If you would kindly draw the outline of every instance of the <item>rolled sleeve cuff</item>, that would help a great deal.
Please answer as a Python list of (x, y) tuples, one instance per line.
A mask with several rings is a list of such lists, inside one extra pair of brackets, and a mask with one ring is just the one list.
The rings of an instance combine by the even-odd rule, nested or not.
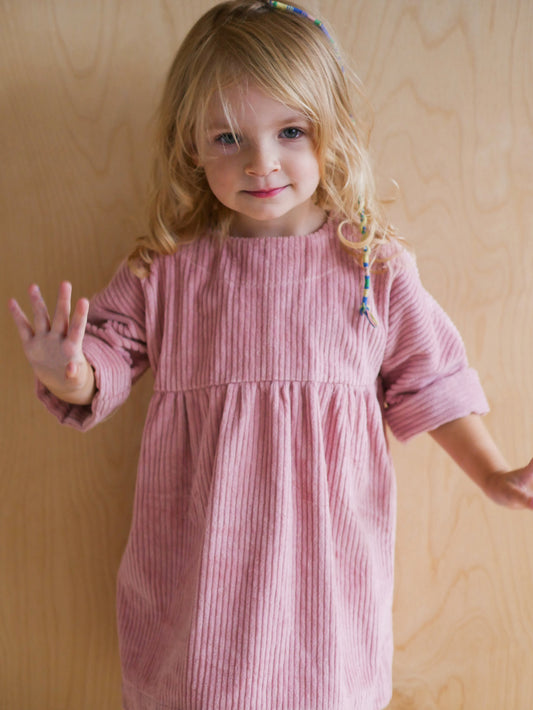
[(85, 431), (91, 428), (111, 415), (126, 399), (131, 389), (131, 370), (123, 358), (108, 345), (96, 337), (88, 335), (84, 338), (83, 347), (83, 352), (88, 361), (94, 369), (97, 391), (90, 405), (77, 405), (66, 402), (53, 395), (41, 382), (37, 381), (36, 386), (37, 397), (58, 420), (62, 424), (70, 426), (80, 431)]
[(385, 407), (384, 416), (394, 436), (403, 443), (419, 433), (433, 430), (446, 423), (471, 414), (486, 414), (490, 409), (476, 370), (466, 368), (436, 381), (419, 391), (402, 395), (395, 403)]

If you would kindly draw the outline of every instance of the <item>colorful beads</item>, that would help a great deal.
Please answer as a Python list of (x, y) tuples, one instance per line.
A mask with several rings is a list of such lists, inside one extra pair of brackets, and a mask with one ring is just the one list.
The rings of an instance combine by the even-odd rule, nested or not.
[[(363, 258), (364, 278), (363, 294), (361, 306), (359, 311), (360, 315), (365, 316), (372, 327), (376, 327), (378, 323), (376, 319), (370, 310), (369, 305), (370, 283), (370, 250), (368, 246), (365, 246), (363, 250), (364, 252)], [(365, 213), (361, 210), (360, 217), (360, 229), (363, 236), (366, 232), (366, 228), (367, 222)]]
[(360, 230), (362, 235), (366, 235), (367, 219), (364, 210), (362, 210), (359, 215), (360, 219)]

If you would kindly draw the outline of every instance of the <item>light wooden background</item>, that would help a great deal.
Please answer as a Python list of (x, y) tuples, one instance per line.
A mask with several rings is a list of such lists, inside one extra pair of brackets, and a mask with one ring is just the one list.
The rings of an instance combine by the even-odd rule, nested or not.
[[(526, 0), (325, 0), (309, 5), (329, 18), (366, 84), (376, 112), (374, 155), (383, 195), (393, 194), (390, 178), (396, 178), (402, 191), (390, 213), (418, 253), (422, 278), (459, 325), (493, 407), (488, 423), (513, 464), (524, 464), (533, 453), (533, 308), (531, 300), (533, 265), (533, 65), (532, 56), (533, 2)], [(54, 299), (59, 279), (72, 279), (77, 296), (91, 294), (104, 284), (143, 226), (143, 198), (149, 161), (150, 119), (167, 66), (183, 33), (211, 1), (157, 0), (0, 0), (1, 120), (2, 303), (13, 294), (24, 300), (28, 284), (38, 280), (47, 299)], [(139, 441), (151, 382), (148, 375), (116, 417), (85, 436), (58, 426), (34, 398), (32, 381), (6, 308), (2, 307), (0, 534), (0, 710), (119, 710), (119, 671), (114, 620), (114, 578), (128, 531)], [(490, 503), (425, 436), (404, 447), (394, 445), (398, 471), (399, 506), (395, 616), (395, 710), (529, 710), (533, 695), (533, 514), (506, 511)]]

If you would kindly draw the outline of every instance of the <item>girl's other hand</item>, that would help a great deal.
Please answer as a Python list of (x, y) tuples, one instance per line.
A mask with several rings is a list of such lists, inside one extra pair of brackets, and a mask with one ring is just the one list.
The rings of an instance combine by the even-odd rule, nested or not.
[(491, 499), (497, 503), (511, 508), (518, 509), (528, 508), (533, 510), (533, 458), (526, 467), (505, 473), (493, 473), (485, 480), (484, 491)]
[(89, 404), (95, 395), (95, 382), (94, 371), (83, 354), (82, 342), (86, 327), (89, 304), (87, 299), (80, 299), (77, 303), (70, 319), (72, 285), (68, 282), (62, 282), (59, 289), (57, 305), (51, 322), (48, 310), (37, 285), (31, 285), (29, 292), (33, 314), (33, 325), (15, 299), (9, 300), (9, 308), (18, 330), (25, 354), (37, 378), (55, 395), (62, 400), (75, 404)]
[(437, 442), (494, 502), (515, 509), (533, 508), (533, 460), (523, 468), (512, 470), (495, 443), (479, 415), (470, 415), (447, 423), (430, 432), (432, 436)]

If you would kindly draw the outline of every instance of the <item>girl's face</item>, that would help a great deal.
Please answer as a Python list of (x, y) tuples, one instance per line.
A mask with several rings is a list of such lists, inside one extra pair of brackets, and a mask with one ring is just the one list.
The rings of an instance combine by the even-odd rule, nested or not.
[(204, 169), (209, 186), (218, 200), (233, 212), (231, 233), (236, 236), (275, 236), (307, 234), (319, 228), (325, 220), (325, 212), (314, 203), (313, 197), (320, 180), (319, 167), (313, 142), (312, 127), (304, 115), (270, 97), (253, 85), (244, 90), (236, 87), (225, 92), (225, 98), (232, 109), (232, 115), (237, 127), (234, 137), (218, 96), (209, 106), (207, 127), (198, 147), (199, 163)]

